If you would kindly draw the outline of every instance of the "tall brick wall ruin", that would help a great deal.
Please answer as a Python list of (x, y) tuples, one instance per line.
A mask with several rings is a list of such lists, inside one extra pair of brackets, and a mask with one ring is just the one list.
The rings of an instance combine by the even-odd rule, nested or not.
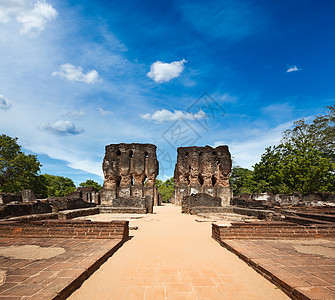
[(225, 206), (229, 205), (231, 197), (231, 192), (229, 182), (229, 177), (232, 165), (231, 157), (228, 146), (220, 146), (213, 148), (209, 146), (201, 147), (181, 147), (177, 149), (178, 153), (174, 174), (175, 184), (175, 190), (171, 201), (177, 205), (181, 205), (181, 201), (184, 196), (201, 193), (205, 193), (215, 197), (221, 198), (221, 205)]
[(140, 144), (136, 143), (130, 144), (120, 143), (122, 144), (115, 144), (107, 145), (103, 163), (104, 183), (103, 188), (100, 193), (101, 201), (101, 205), (109, 205), (113, 206), (113, 200), (119, 198), (126, 198), (130, 199), (143, 198), (151, 198), (154, 205), (158, 205), (158, 194), (155, 185), (155, 180), (158, 173), (159, 166), (156, 154), (156, 146), (151, 144)]

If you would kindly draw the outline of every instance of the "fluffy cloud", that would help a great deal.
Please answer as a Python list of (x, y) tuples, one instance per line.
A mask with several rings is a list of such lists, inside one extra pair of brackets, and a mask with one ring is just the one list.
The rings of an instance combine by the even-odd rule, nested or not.
[(97, 107), (97, 109), (102, 116), (111, 115), (115, 114), (113, 112), (113, 111), (104, 110), (104, 109), (99, 107), (98, 109)]
[(141, 118), (146, 120), (153, 121), (156, 123), (161, 123), (167, 121), (174, 121), (180, 119), (189, 120), (202, 119), (206, 118), (207, 115), (201, 110), (200, 109), (198, 113), (194, 114), (188, 112), (176, 110), (173, 112), (164, 109), (157, 111), (152, 114), (147, 113), (145, 114), (140, 115)]
[(64, 120), (61, 120), (51, 124), (47, 122), (43, 122), (39, 125), (39, 129), (56, 135), (75, 135), (84, 132), (84, 129), (80, 128), (77, 128), (74, 123), (68, 120), (62, 121)]
[(7, 23), (13, 20), (15, 20), (23, 25), (22, 30), (19, 32), (22, 34), (26, 34), (32, 32), (39, 34), (45, 27), (46, 23), (50, 21), (55, 18), (58, 14), (56, 10), (49, 4), (44, 1), (37, 1), (33, 6), (30, 1), (22, 0), (5, 0), (0, 2), (0, 22)]
[(84, 74), (81, 66), (75, 66), (68, 63), (65, 64), (61, 65), (59, 69), (60, 69), (59, 72), (53, 72), (52, 75), (61, 77), (71, 81), (78, 81), (88, 83), (90, 84), (99, 81), (99, 75), (97, 71), (96, 70), (92, 70)]
[(2, 95), (0, 95), (0, 110), (8, 110), (11, 106), (10, 102)]
[(184, 59), (180, 61), (175, 61), (170, 63), (166, 63), (159, 61), (157, 61), (151, 65), (149, 74), (147, 72), (147, 76), (152, 79), (156, 82), (158, 83), (167, 82), (174, 78), (178, 77), (184, 69), (184, 63), (187, 61)]
[(292, 67), (288, 68), (286, 72), (287, 72), (290, 73), (288, 72), (300, 71), (301, 69), (296, 66), (290, 66)]

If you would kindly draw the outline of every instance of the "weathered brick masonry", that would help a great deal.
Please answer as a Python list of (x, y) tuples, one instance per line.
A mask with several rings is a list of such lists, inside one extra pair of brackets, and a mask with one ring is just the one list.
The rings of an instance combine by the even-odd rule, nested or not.
[(68, 238), (91, 239), (120, 239), (124, 240), (128, 238), (129, 234), (129, 221), (96, 222), (84, 220), (45, 220), (41, 221), (32, 221), (28, 223), (12, 222), (4, 222), (0, 223), (0, 237), (11, 237), (22, 238), (26, 237), (47, 238)]
[(232, 226), (227, 226), (212, 224), (212, 237), (216, 240), (220, 242), (225, 239), (274, 239), (313, 238), (335, 238), (335, 225), (315, 225), (303, 226), (296, 224), (285, 222), (254, 222), (249, 224), (245, 223), (232, 223)]
[(177, 149), (178, 153), (174, 174), (175, 184), (175, 190), (172, 198), (172, 202), (180, 206), (184, 196), (201, 193), (204, 193), (214, 197), (219, 197), (221, 200), (221, 206), (227, 206), (230, 204), (231, 196), (231, 192), (229, 182), (229, 176), (231, 171), (232, 161), (228, 146), (220, 146), (213, 148), (209, 146), (201, 147), (194, 147), (181, 147)]
[(101, 205), (122, 208), (137, 207), (146, 208), (148, 212), (152, 213), (152, 209), (153, 205), (158, 205), (158, 193), (155, 184), (155, 180), (158, 173), (159, 166), (156, 154), (156, 146), (151, 144), (126, 144), (123, 143), (107, 145), (103, 163), (104, 183), (102, 190), (100, 191)]

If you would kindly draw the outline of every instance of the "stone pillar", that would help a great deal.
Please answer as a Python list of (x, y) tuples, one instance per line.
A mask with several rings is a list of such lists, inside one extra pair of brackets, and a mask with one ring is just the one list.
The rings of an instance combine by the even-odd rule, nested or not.
[(149, 213), (153, 213), (153, 197), (150, 195), (146, 195), (145, 198), (146, 206), (148, 214)]

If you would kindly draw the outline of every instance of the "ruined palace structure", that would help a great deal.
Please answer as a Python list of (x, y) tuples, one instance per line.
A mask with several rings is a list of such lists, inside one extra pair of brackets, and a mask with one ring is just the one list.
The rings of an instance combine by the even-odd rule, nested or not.
[(123, 206), (120, 200), (124, 199), (125, 206), (129, 206), (129, 199), (133, 199), (134, 206), (141, 198), (149, 199), (154, 205), (158, 205), (158, 199), (157, 190), (155, 186), (155, 181), (159, 168), (156, 153), (156, 146), (151, 144), (140, 144), (136, 143), (130, 144), (120, 143), (122, 144), (113, 144), (105, 146), (105, 156), (103, 162), (104, 184), (101, 193), (101, 204), (113, 206), (119, 205)]
[(175, 184), (175, 189), (172, 201), (177, 205), (181, 205), (181, 201), (184, 196), (201, 193), (205, 193), (212, 196), (221, 198), (221, 206), (228, 206), (231, 198), (231, 192), (229, 182), (229, 176), (231, 171), (232, 163), (231, 157), (228, 146), (220, 146), (213, 148), (209, 146), (201, 147), (194, 147), (181, 147), (177, 149), (178, 153), (174, 174)]

